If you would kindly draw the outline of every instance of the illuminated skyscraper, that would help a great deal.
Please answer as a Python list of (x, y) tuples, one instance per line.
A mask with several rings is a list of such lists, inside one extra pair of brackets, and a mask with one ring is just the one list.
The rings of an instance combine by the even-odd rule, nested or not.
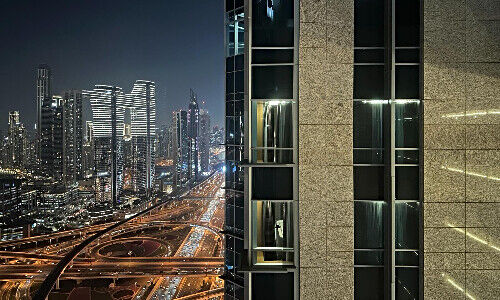
[(63, 157), (64, 157), (63, 164), (64, 180), (67, 184), (71, 184), (76, 180), (82, 178), (82, 160), (83, 138), (82, 103), (82, 91), (71, 90), (64, 92), (63, 124), (64, 128)]
[(50, 100), (45, 99), (42, 106), (41, 123), (41, 137), (39, 141), (40, 151), (40, 170), (43, 175), (58, 180), (62, 179), (63, 173), (63, 144), (64, 140), (63, 131), (63, 120), (64, 100), (62, 96), (53, 95)]
[(36, 89), (36, 127), (37, 135), (36, 133), (37, 147), (37, 159), (41, 161), (41, 152), (42, 150), (40, 145), (42, 137), (42, 113), (44, 102), (50, 102), (52, 98), (51, 82), (52, 78), (51, 69), (48, 65), (43, 64), (38, 66), (37, 72)]
[(190, 178), (189, 168), (190, 160), (190, 140), (188, 134), (188, 114), (186, 110), (181, 110), (173, 113), (173, 118), (172, 122), (173, 128), (173, 149), (175, 153), (174, 159), (174, 163), (176, 167), (175, 177), (174, 178), (175, 184), (178, 188), (186, 186)]
[(8, 158), (6, 163), (9, 167), (18, 169), (22, 169), (26, 166), (27, 160), (27, 142), (26, 131), (24, 125), (20, 122), (19, 111), (9, 111), (8, 126), (8, 137), (6, 153)]
[(85, 92), (89, 97), (92, 108), (93, 120), (92, 127), (94, 140), (96, 188), (96, 199), (99, 201), (108, 201), (116, 205), (122, 188), (123, 159), (122, 155), (123, 133), (124, 107), (125, 96), (120, 87), (104, 85), (96, 85), (94, 89)]
[(199, 108), (197, 100), (197, 96), (192, 89), (190, 91), (190, 100), (188, 112), (188, 132), (190, 152), (189, 165), (189, 176), (196, 181), (198, 179), (199, 165)]
[(132, 179), (134, 188), (137, 192), (149, 195), (151, 191), (154, 178), (156, 119), (155, 90), (155, 83), (150, 81), (142, 80), (137, 80), (134, 85), (131, 93), (126, 95), (126, 106), (130, 111), (131, 122), (132, 152), (133, 156), (132, 169)]
[(211, 133), (210, 120), (210, 116), (207, 110), (201, 109), (199, 117), (199, 144), (200, 172), (207, 174), (210, 170), (210, 139)]

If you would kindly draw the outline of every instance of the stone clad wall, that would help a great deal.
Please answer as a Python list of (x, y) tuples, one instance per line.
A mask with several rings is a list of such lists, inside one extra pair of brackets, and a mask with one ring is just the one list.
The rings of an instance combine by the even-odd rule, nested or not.
[(500, 5), (500, 0), (424, 0), (424, 277), (424, 289), (425, 299), (489, 299), (495, 299), (500, 293), (500, 114)]
[(353, 37), (353, 0), (302, 0), (300, 4), (299, 82), (299, 215), (300, 237), (300, 296), (302, 300), (331, 299), (354, 299), (353, 260), (353, 208), (352, 131)]

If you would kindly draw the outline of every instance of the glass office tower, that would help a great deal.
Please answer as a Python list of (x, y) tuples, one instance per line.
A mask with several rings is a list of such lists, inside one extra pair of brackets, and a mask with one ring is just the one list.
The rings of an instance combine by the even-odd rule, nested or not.
[(245, 294), (252, 299), (294, 299), (298, 290), (296, 268), (298, 264), (297, 245), (297, 144), (296, 129), (298, 88), (297, 84), (298, 60), (295, 16), (298, 8), (293, 1), (250, 1), (244, 5), (243, 1), (226, 1), (226, 195), (226, 263), (225, 274), (227, 299), (245, 299)]

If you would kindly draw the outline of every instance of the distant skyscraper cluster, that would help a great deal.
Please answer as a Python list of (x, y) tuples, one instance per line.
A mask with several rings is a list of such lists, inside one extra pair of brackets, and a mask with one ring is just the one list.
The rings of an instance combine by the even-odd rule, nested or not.
[(183, 109), (173, 112), (172, 119), (170, 127), (163, 127), (159, 134), (159, 153), (165, 158), (172, 161), (173, 172), (172, 179), (173, 185), (179, 188), (199, 181), (210, 173), (212, 164), (215, 160), (211, 159), (212, 135), (210, 120), (210, 115), (206, 109), (200, 109), (197, 96), (192, 89), (190, 91), (188, 109)]
[[(93, 119), (92, 128), (87, 130), (93, 136), (94, 150), (94, 155), (96, 190), (96, 197), (98, 201), (110, 201), (116, 205), (119, 201), (119, 197), (122, 192), (124, 183), (124, 168), (128, 168), (130, 172), (130, 185), (134, 192), (146, 195), (151, 194), (155, 171), (156, 109), (155, 102), (155, 83), (150, 81), (137, 80), (134, 85), (130, 94), (125, 94), (120, 87), (103, 85), (96, 85), (94, 89), (83, 93), (89, 97), (92, 108)], [(125, 152), (128, 157), (123, 157)]]

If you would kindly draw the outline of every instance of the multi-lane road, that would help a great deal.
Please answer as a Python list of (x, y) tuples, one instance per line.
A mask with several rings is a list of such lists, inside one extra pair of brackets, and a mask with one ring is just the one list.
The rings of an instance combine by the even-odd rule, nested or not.
[[(218, 231), (222, 230), (224, 212), (223, 199), (224, 174), (216, 173), (178, 199), (170, 201), (104, 234), (84, 248), (64, 270), (52, 292), (57, 298), (78, 299), (83, 298), (82, 293), (90, 295), (97, 292), (110, 299), (153, 299), (163, 295), (161, 291), (170, 291), (170, 295), (161, 299), (169, 299), (191, 297), (205, 297), (217, 298), (223, 283), (216, 276), (221, 274), (223, 260), (221, 255), (222, 239)], [(30, 299), (41, 283), (54, 268), (57, 263), (74, 248), (92, 235), (111, 226), (115, 223), (106, 223), (48, 235), (0, 243), (0, 299)]]

